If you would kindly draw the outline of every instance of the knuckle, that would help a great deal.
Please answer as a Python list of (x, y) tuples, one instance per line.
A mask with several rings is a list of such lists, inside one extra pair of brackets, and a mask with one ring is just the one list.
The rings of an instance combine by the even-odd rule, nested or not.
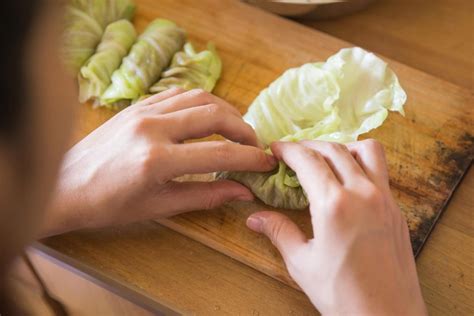
[(330, 195), (328, 199), (329, 205), (330, 214), (335, 216), (339, 216), (344, 214), (345, 213), (347, 209), (348, 203), (350, 203), (350, 198), (348, 193), (343, 190), (337, 190), (334, 192), (330, 193)]
[(365, 148), (369, 150), (376, 151), (383, 151), (383, 147), (382, 144), (378, 141), (374, 139), (367, 139), (360, 142), (360, 144)]
[(266, 154), (263, 151), (256, 149), (253, 152), (253, 158), (256, 163), (261, 166), (265, 166), (269, 164)]
[(373, 205), (375, 209), (376, 208), (380, 208), (384, 203), (384, 196), (380, 189), (375, 186), (376, 185), (370, 184), (364, 188), (363, 192), (365, 200), (370, 204), (368, 205)]
[(218, 198), (214, 195), (208, 195), (204, 200), (203, 204), (203, 208), (207, 210), (209, 210), (215, 208), (219, 203), (219, 202)]
[(344, 145), (339, 143), (333, 142), (328, 142), (327, 145), (329, 148), (335, 151), (347, 151), (347, 147)]
[(219, 143), (215, 145), (213, 150), (214, 154), (215, 157), (219, 160), (226, 161), (231, 159), (232, 157), (232, 152), (230, 147), (229, 144), (223, 143)]
[(149, 117), (144, 116), (138, 117), (140, 118), (135, 119), (132, 125), (133, 132), (136, 134), (145, 134), (149, 133), (151, 127), (156, 124), (155, 120)]
[(239, 128), (240, 133), (239, 134), (240, 138), (243, 140), (247, 139), (248, 140), (256, 141), (256, 135), (254, 129), (247, 123), (241, 119), (239, 118), (238, 122), (240, 127), (242, 128)]
[(208, 194), (204, 197), (203, 202), (203, 208), (207, 210), (213, 209), (217, 207), (222, 204), (225, 200), (224, 196), (220, 191), (216, 189), (214, 191), (213, 187), (215, 187), (215, 183), (211, 182), (210, 181), (209, 185), (211, 189), (210, 192), (213, 192), (210, 194)]
[(319, 155), (316, 151), (304, 146), (300, 144), (295, 144), (295, 149), (302, 157), (313, 159), (319, 157)]
[(270, 222), (267, 220), (266, 222), (270, 224), (267, 224), (267, 234), (269, 237), (273, 245), (277, 245), (277, 244), (282, 233), (285, 228), (285, 224), (283, 220), (281, 219), (277, 219)]
[(153, 190), (152, 193), (158, 195), (164, 200), (170, 198), (172, 198), (174, 194), (178, 184), (176, 182), (170, 181), (166, 183), (167, 184), (156, 186), (152, 186)]
[(212, 116), (216, 116), (217, 118), (221, 118), (224, 113), (222, 112), (224, 112), (222, 108), (222, 107), (217, 104), (213, 103), (206, 105), (205, 108), (207, 112), (208, 115)]
[(186, 90), (180, 87), (172, 87), (169, 91), (169, 93), (174, 94), (179, 94), (185, 92)]
[(193, 89), (189, 91), (189, 92), (192, 97), (197, 98), (205, 102), (209, 102), (211, 98), (210, 97), (210, 93), (202, 89)]
[(141, 160), (141, 170), (142, 176), (146, 179), (154, 176), (154, 181), (158, 184), (162, 184), (166, 183), (174, 177), (173, 175), (170, 175), (165, 171), (170, 168), (160, 168), (160, 172), (156, 172), (158, 165), (163, 166), (169, 165), (168, 161), (173, 157), (173, 154), (168, 146), (160, 146), (156, 147), (152, 145), (148, 145), (144, 151)]

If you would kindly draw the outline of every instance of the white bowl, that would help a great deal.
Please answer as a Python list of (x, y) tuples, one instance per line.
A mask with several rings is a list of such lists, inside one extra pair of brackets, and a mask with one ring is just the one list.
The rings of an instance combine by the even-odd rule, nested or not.
[(243, 1), (261, 8), (270, 12), (289, 17), (296, 17), (314, 19), (322, 19), (335, 17), (355, 12), (364, 8), (371, 2), (375, 0), (317, 0), (306, 3), (303, 1), (293, 0), (296, 2), (304, 2), (302, 3), (292, 3), (278, 2), (281, 0), (243, 0)]

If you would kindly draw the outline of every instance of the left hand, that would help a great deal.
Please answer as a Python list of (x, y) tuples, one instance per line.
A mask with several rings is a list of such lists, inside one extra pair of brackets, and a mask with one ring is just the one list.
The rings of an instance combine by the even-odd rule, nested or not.
[[(237, 110), (222, 99), (201, 90), (184, 91), (179, 89), (171, 89), (144, 100), (123, 110), (93, 132), (71, 149), (67, 154), (60, 172), (56, 194), (44, 222), (42, 235), (49, 235), (81, 228), (99, 227), (142, 220), (166, 217), (191, 210), (210, 209), (232, 200), (252, 200), (253, 196), (247, 188), (238, 183), (227, 180), (208, 182), (177, 182), (172, 179), (185, 174), (206, 173), (218, 171), (269, 171), (277, 165), (276, 159), (259, 148), (255, 133), (251, 127), (245, 123)], [(225, 141), (208, 141), (184, 144), (184, 140), (203, 137), (217, 133), (237, 143)]]

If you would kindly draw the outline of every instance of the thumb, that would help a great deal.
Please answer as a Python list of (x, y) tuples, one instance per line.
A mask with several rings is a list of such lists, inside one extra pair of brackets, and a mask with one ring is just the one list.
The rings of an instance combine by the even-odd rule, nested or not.
[(297, 225), (286, 216), (278, 212), (265, 211), (252, 214), (247, 220), (247, 226), (254, 231), (266, 235), (277, 248), (287, 263), (290, 256), (307, 243), (307, 238)]

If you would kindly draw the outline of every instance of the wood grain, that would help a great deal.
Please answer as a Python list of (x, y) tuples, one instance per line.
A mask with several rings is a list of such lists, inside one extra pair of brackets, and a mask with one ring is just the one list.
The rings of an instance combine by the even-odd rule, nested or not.
[[(43, 254), (31, 249), (27, 254), (44, 282), (51, 296), (65, 306), (70, 316), (103, 315), (109, 315), (124, 316), (128, 315), (141, 316), (151, 316), (156, 314), (146, 310), (119, 296), (76, 274), (53, 262)], [(19, 259), (8, 276), (16, 286), (13, 288), (14, 298), (18, 305), (27, 309), (28, 315), (33, 316), (56, 316), (46, 303), (42, 294), (40, 285), (31, 272), (23, 260)]]
[[(85, 272), (89, 278), (98, 283), (114, 286), (117, 294), (130, 299), (138, 304), (150, 307), (146, 300), (152, 300), (163, 306), (175, 310), (178, 314), (192, 315), (316, 315), (317, 313), (306, 296), (302, 293), (249, 267), (219, 253), (199, 243), (154, 222), (144, 222), (121, 227), (68, 233), (58, 238), (49, 238), (43, 241), (41, 250), (52, 256), (58, 257), (66, 265)], [(136, 296), (142, 296), (141, 302), (135, 300)]]
[[(248, 306), (264, 315), (278, 313), (272, 307), (275, 301), (278, 306), (300, 306), (295, 293), (283, 286), (277, 296), (270, 280), (236, 262), (214, 252), (190, 240), (183, 243), (177, 233), (144, 223), (135, 225), (135, 229), (144, 233), (138, 244), (134, 242), (134, 234), (125, 229), (107, 239), (99, 232), (74, 233), (48, 239), (45, 244), (94, 269), (98, 276), (113, 276), (123, 284), (159, 301), (165, 296), (177, 309), (186, 307), (198, 314), (205, 315), (223, 313), (237, 314), (243, 310), (240, 306)], [(470, 1), (381, 1), (376, 10), (371, 9), (333, 21), (319, 22), (325, 25), (324, 30), (365, 47), (403, 61), (414, 67), (467, 87), (473, 82), (468, 80), (473, 70), (472, 46), (468, 49), (449, 48), (452, 42), (468, 48), (472, 28), (464, 27), (473, 21), (467, 13), (472, 12)], [(470, 315), (474, 314), (473, 297), (474, 281), (472, 257), (474, 224), (472, 218), (474, 190), (474, 173), (472, 168), (453, 198), (417, 261), (417, 265), (423, 292), (431, 315), (455, 314)], [(105, 111), (96, 112), (96, 121), (87, 121), (88, 108), (82, 107), (81, 122), (78, 133), (83, 135), (112, 115)], [(411, 18), (406, 6), (408, 2), (419, 7), (433, 6), (429, 12), (438, 12), (424, 17), (423, 10), (417, 10), (421, 18)], [(440, 62), (437, 45), (443, 48), (442, 54), (448, 59), (463, 59), (462, 67), (452, 63)], [(216, 268), (221, 282), (209, 284), (201, 275), (214, 275)], [(296, 310), (295, 315), (308, 315), (313, 310), (310, 304), (302, 304), (302, 309)], [(189, 244), (196, 252), (189, 257), (182, 248)], [(250, 102), (253, 96), (245, 97), (246, 91), (241, 88), (236, 88), (243, 97), (244, 102)], [(218, 301), (222, 311), (212, 310), (213, 298)], [(420, 25), (427, 36), (416, 36)], [(359, 23), (370, 19), (358, 33)], [(472, 109), (472, 102), (457, 106)], [(165, 246), (158, 241), (163, 237), (169, 245)], [(171, 258), (164, 264), (160, 264), (161, 258)], [(390, 29), (380, 26), (390, 22)], [(161, 254), (156, 260), (154, 249)], [(254, 73), (249, 76), (259, 78), (259, 73)], [(246, 289), (237, 292), (234, 286)], [(179, 297), (185, 293), (183, 300), (171, 298)], [(195, 273), (180, 273), (192, 269)], [(406, 109), (411, 108), (411, 98)], [(277, 33), (281, 29), (272, 27)], [(217, 285), (221, 291), (213, 290)], [(163, 285), (158, 291), (157, 284)], [(253, 313), (249, 308), (246, 314)], [(254, 300), (256, 294), (260, 299)]]
[(322, 21), (301, 20), (302, 23), (348, 41), (356, 45), (360, 45), (418, 69), (472, 90), (474, 86), (472, 63), (474, 56), (474, 1), (466, 0), (445, 1), (441, 0), (376, 0), (364, 10), (348, 16)]
[[(414, 251), (417, 254), (456, 186), (472, 160), (473, 140), (473, 98), (469, 91), (388, 59), (390, 65), (398, 75), (409, 97), (406, 107), (406, 117), (390, 115), (384, 126), (364, 136), (376, 138), (383, 143), (386, 149), (393, 192), (409, 223)], [(287, 68), (297, 66), (306, 62), (323, 60), (349, 44), (315, 31), (311, 31), (299, 25), (236, 2), (211, 0), (199, 2), (180, 1), (140, 2), (136, 22), (141, 29), (154, 17), (161, 15), (173, 20), (189, 31), (189, 37), (203, 46), (205, 40), (211, 40), (216, 44), (223, 59), (224, 71), (215, 93), (233, 104), (243, 113), (256, 95)], [(160, 221), (160, 223), (201, 242), (288, 284), (295, 286), (288, 274), (277, 252), (266, 239), (245, 229), (245, 220), (249, 214), (267, 207), (257, 203), (234, 203), (209, 212), (195, 212)], [(311, 236), (311, 230), (308, 212), (279, 210), (294, 220)], [(99, 112), (83, 110), (82, 118), (93, 128), (97, 127), (103, 118)]]

